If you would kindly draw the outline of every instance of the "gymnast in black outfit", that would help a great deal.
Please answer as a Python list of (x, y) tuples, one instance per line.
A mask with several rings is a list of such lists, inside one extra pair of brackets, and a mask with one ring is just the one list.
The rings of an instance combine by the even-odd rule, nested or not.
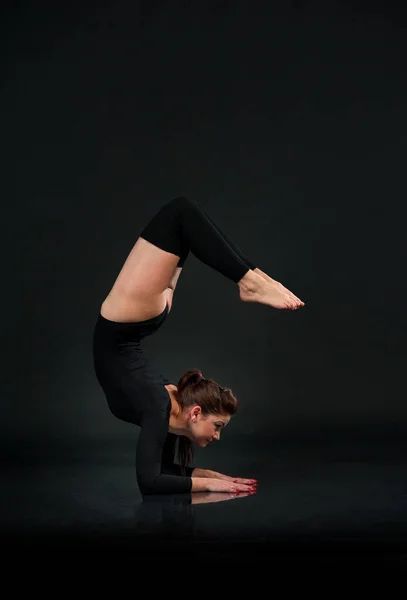
[[(179, 197), (165, 203), (142, 230), (127, 258), (111, 290), (101, 306), (94, 329), (93, 344), (93, 357), (96, 376), (106, 398), (110, 410), (118, 419), (140, 426), (140, 431), (136, 451), (136, 476), (141, 495), (197, 492), (201, 491), (238, 493), (255, 491), (256, 480), (238, 478), (190, 466), (193, 444), (203, 448), (213, 440), (219, 440), (221, 431), (237, 411), (237, 400), (230, 389), (221, 387), (214, 380), (204, 378), (200, 369), (191, 369), (182, 374), (176, 386), (155, 369), (144, 352), (142, 339), (156, 332), (163, 324), (170, 311), (177, 282), (189, 253), (237, 284), (241, 301), (262, 303), (277, 309), (296, 309), (305, 305), (292, 292), (257, 268), (221, 231), (198, 202)], [(176, 441), (181, 464), (175, 463)]]

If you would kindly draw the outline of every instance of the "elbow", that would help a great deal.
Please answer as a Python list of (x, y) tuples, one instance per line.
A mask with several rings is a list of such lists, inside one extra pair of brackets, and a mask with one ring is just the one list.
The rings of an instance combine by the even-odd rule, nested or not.
[(139, 490), (142, 496), (158, 494), (159, 492), (159, 483), (157, 478), (145, 476), (137, 477)]

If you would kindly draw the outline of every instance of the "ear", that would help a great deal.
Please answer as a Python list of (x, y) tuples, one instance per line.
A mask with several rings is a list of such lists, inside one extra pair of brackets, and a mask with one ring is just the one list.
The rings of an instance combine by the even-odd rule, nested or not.
[(191, 420), (194, 422), (196, 422), (200, 417), (202, 413), (201, 408), (200, 406), (196, 405), (192, 407), (192, 408), (190, 411)]

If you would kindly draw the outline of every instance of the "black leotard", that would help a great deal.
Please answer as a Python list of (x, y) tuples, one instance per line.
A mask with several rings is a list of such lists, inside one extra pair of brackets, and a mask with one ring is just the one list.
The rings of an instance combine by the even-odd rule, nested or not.
[(163, 323), (168, 313), (168, 304), (164, 311), (156, 317), (145, 321), (134, 323), (119, 323), (108, 320), (99, 314), (95, 328), (93, 341), (95, 370), (98, 381), (104, 391), (109, 408), (114, 415), (121, 420), (140, 426), (136, 458), (136, 470), (138, 485), (142, 494), (170, 493), (185, 493), (191, 490), (192, 483), (191, 479), (192, 467), (187, 467), (187, 476), (181, 476), (181, 466), (175, 463), (175, 455), (177, 436), (168, 432), (171, 403), (169, 394), (165, 386), (171, 382), (154, 369), (141, 345), (141, 340), (159, 329)]
[[(162, 325), (168, 313), (168, 304), (160, 315), (142, 322), (122, 323), (113, 322), (99, 314), (94, 328), (93, 347), (94, 365), (97, 379), (104, 392), (110, 410), (119, 419), (140, 426), (136, 460), (137, 481), (142, 494), (175, 493), (189, 493), (192, 487), (191, 473), (193, 469), (188, 467), (185, 475), (181, 475), (181, 467), (174, 462), (177, 436), (168, 432), (171, 403), (169, 394), (165, 387), (170, 382), (152, 366), (141, 345), (142, 339), (156, 332)], [(255, 265), (226, 237), (198, 203), (184, 198), (176, 198), (163, 206), (142, 230), (140, 236), (164, 250), (180, 257), (178, 266), (182, 267), (190, 251), (201, 261), (236, 283)]]

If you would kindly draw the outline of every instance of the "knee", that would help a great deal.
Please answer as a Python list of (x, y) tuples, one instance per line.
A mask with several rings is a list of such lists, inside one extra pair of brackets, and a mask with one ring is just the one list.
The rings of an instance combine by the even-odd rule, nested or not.
[(196, 208), (200, 204), (196, 201), (191, 199), (184, 196), (178, 196), (169, 201), (167, 204), (175, 207), (184, 208), (189, 208), (193, 207)]
[(189, 205), (190, 205), (191, 201), (185, 197), (181, 196), (179, 196), (174, 198), (167, 203), (167, 206), (169, 206), (175, 209), (181, 209)]
[(200, 208), (197, 202), (188, 198), (184, 196), (178, 196), (169, 201), (163, 205), (159, 215), (168, 219), (172, 219), (180, 224), (185, 218), (190, 219), (194, 217), (199, 211), (200, 213)]

